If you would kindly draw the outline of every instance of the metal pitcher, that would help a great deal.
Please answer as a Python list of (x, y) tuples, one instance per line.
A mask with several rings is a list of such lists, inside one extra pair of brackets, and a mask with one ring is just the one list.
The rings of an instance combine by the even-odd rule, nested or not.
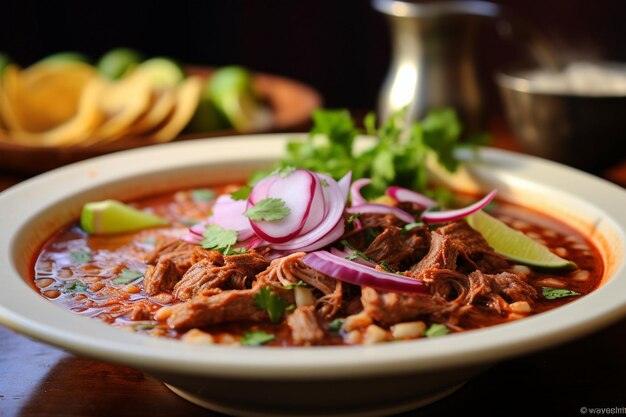
[(482, 19), (498, 17), (501, 8), (493, 3), (478, 1), (424, 2), (420, 3), (395, 0), (372, 0), (373, 7), (387, 16), (390, 22), (392, 42), (392, 59), (389, 71), (379, 96), (378, 115), (383, 121), (393, 112), (408, 106), (407, 119), (411, 121), (419, 119), (431, 108), (450, 106), (455, 107), (468, 132), (480, 130), (484, 125), (484, 98), (479, 87), (475, 60), (476, 36)]

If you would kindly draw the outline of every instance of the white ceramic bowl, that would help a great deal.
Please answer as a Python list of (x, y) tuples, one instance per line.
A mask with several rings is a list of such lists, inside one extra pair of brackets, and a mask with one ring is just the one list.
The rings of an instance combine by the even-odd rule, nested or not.
[(74, 314), (44, 299), (28, 285), (33, 259), (43, 242), (58, 228), (76, 219), (84, 202), (109, 198), (129, 199), (180, 188), (244, 180), (251, 170), (270, 164), (282, 155), (287, 135), (264, 135), (174, 143), (129, 151), (85, 161), (33, 178), (0, 194), (0, 323), (20, 332), (83, 355), (134, 367), (160, 378), (182, 396), (216, 410), (239, 415), (383, 415), (416, 407), (443, 397), (484, 368), (500, 360), (560, 343), (605, 326), (626, 314), (626, 269), (624, 256), (626, 245), (626, 192), (615, 185), (567, 167), (535, 158), (491, 149), (481, 150), (481, 161), (469, 163), (467, 170), (453, 177), (433, 173), (460, 190), (499, 189), (499, 197), (551, 214), (583, 231), (600, 248), (606, 267), (603, 285), (597, 291), (555, 310), (511, 323), (435, 339), (357, 347), (271, 348), (246, 348), (190, 345), (126, 332)]

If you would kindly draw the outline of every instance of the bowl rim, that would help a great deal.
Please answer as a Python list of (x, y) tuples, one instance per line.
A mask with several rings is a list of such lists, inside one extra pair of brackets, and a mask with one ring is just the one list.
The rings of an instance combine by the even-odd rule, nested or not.
[[(593, 293), (557, 309), (518, 321), (442, 338), (369, 346), (273, 348), (250, 348), (219, 346), (198, 346), (121, 331), (92, 319), (83, 318), (48, 301), (35, 292), (20, 276), (13, 261), (12, 249), (15, 245), (15, 237), (35, 214), (71, 195), (111, 183), (116, 180), (141, 175), (165, 175), (170, 169), (228, 162), (247, 164), (262, 160), (270, 161), (282, 154), (287, 139), (299, 134), (267, 134), (174, 143), (130, 150), (84, 161), (51, 171), (14, 186), (0, 194), (0, 207), (11, 207), (0, 219), (0, 232), (11, 239), (0, 239), (0, 281), (4, 289), (0, 294), (0, 323), (27, 335), (81, 354), (150, 371), (189, 375), (255, 379), (313, 379), (387, 375), (475, 366), (548, 347), (600, 329), (626, 315), (626, 267), (623, 256), (611, 280)], [(616, 185), (568, 167), (538, 158), (495, 149), (481, 149), (476, 169), (491, 171), (506, 181), (523, 181), (567, 193), (589, 202), (616, 228), (623, 246), (626, 241), (626, 191)], [(34, 195), (39, 197), (35, 208), (32, 203)], [(49, 189), (56, 184), (55, 193)]]

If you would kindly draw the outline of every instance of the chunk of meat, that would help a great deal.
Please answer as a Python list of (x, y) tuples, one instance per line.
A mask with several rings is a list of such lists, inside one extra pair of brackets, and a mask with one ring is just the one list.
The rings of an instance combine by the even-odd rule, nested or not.
[(422, 294), (415, 294), (379, 291), (369, 287), (364, 287), (362, 290), (361, 301), (363, 305), (365, 313), (378, 322), (386, 325), (390, 325), (401, 322), (419, 319), (428, 316), (438, 317), (450, 310), (450, 305), (444, 300), (438, 297)]
[(194, 250), (191, 256), (192, 264), (194, 264), (204, 259), (208, 260), (215, 265), (224, 265), (224, 259), (223, 254), (216, 250), (208, 250), (198, 246)]
[[(225, 323), (230, 323), (239, 321), (260, 322), (270, 320), (267, 311), (258, 307), (255, 302), (255, 296), (261, 290), (262, 286), (257, 286), (251, 289), (223, 291), (210, 296), (200, 295), (184, 303), (177, 304), (171, 307), (171, 313), (167, 319), (169, 327), (175, 329), (183, 329)], [(273, 292), (284, 299), (287, 305), (294, 304), (293, 291), (282, 291), (276, 288), (272, 288)]]
[(323, 340), (325, 336), (325, 332), (320, 325), (314, 306), (299, 307), (290, 314), (287, 319), (287, 323), (291, 329), (292, 338), (295, 343), (301, 345), (312, 345), (317, 344)]
[(430, 233), (428, 227), (417, 227), (407, 231), (395, 226), (390, 226), (377, 236), (364, 252), (370, 258), (378, 262), (385, 262), (395, 270), (403, 270), (423, 258), (429, 249), (430, 243)]
[(323, 294), (316, 303), (320, 313), (326, 318), (332, 318), (341, 309), (343, 298), (343, 286), (341, 282), (305, 265), (301, 260), (306, 254), (303, 252), (299, 252), (284, 257), (273, 260), (268, 269), (257, 276), (258, 282), (275, 283), (279, 283), (284, 286), (296, 283), (301, 280)]
[(427, 271), (442, 269), (456, 271), (457, 259), (460, 252), (459, 248), (450, 237), (436, 232), (431, 233), (431, 245), (428, 252), (421, 261), (408, 270), (404, 275), (424, 280), (428, 280), (425, 276)]
[(504, 299), (507, 303), (511, 303), (521, 301), (525, 301), (531, 304), (535, 302), (538, 296), (536, 289), (527, 283), (517, 275), (512, 273), (506, 272), (490, 275), (477, 270), (469, 274), (470, 288), (469, 296), (470, 302), (481, 297), (489, 297), (490, 293), (496, 294)]
[(156, 265), (148, 265), (144, 278), (143, 284), (144, 286), (144, 291), (149, 295), (153, 295), (163, 291), (171, 291), (180, 279), (180, 275), (175, 263), (168, 259), (160, 259)]
[[(148, 264), (156, 264), (160, 258), (165, 255), (170, 255), (171, 258), (176, 258), (176, 256), (181, 256), (185, 254), (190, 257), (197, 247), (196, 245), (174, 238), (165, 241), (158, 245), (155, 250), (147, 255), (144, 260)], [(175, 252), (177, 255), (172, 256)]]
[(224, 265), (218, 265), (213, 262), (214, 256), (209, 256), (205, 257), (191, 267), (183, 276), (174, 288), (174, 295), (181, 300), (188, 300), (195, 296), (208, 290), (217, 288), (226, 290), (233, 289), (243, 289), (250, 288), (255, 278), (256, 274), (264, 270), (268, 267), (269, 263), (264, 257), (254, 251), (247, 252), (247, 253), (223, 257)]
[(459, 248), (470, 261), (470, 265), (466, 266), (468, 273), (475, 269), (490, 273), (502, 270), (508, 268), (508, 261), (496, 253), (479, 232), (475, 230), (463, 220), (459, 220), (438, 228), (436, 232), (449, 237)]

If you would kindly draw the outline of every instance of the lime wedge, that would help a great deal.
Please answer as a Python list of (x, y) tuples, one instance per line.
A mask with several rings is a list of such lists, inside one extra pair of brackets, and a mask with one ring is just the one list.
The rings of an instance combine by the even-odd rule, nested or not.
[(271, 113), (256, 95), (253, 90), (251, 73), (245, 68), (236, 66), (225, 66), (215, 72), (209, 81), (207, 88), (215, 106), (235, 129), (242, 132), (266, 129), (271, 123)]
[(560, 257), (551, 252), (547, 247), (538, 243), (521, 232), (511, 228), (501, 221), (482, 211), (479, 211), (465, 218), (469, 225), (480, 233), (495, 251), (506, 258), (515, 262), (532, 266), (549, 269), (560, 269), (562, 268), (573, 269), (577, 268), (576, 264)]
[(177, 62), (170, 58), (164, 57), (157, 57), (146, 60), (137, 67), (136, 71), (146, 74), (151, 80), (155, 87), (171, 87), (175, 86), (185, 79), (185, 75), (181, 66)]
[(113, 234), (130, 232), (153, 227), (163, 226), (169, 224), (167, 220), (158, 216), (136, 209), (118, 201), (114, 200), (106, 200), (99, 202), (92, 202), (85, 204), (82, 210), (80, 220), (81, 226), (87, 233), (94, 234)]
[(136, 50), (128, 48), (115, 48), (102, 55), (96, 65), (99, 72), (103, 75), (111, 79), (119, 79), (130, 69), (138, 65), (143, 60), (143, 56)]
[(90, 60), (87, 56), (81, 53), (72, 51), (67, 51), (53, 54), (46, 57), (42, 59), (33, 65), (62, 65), (78, 63), (89, 64)]

